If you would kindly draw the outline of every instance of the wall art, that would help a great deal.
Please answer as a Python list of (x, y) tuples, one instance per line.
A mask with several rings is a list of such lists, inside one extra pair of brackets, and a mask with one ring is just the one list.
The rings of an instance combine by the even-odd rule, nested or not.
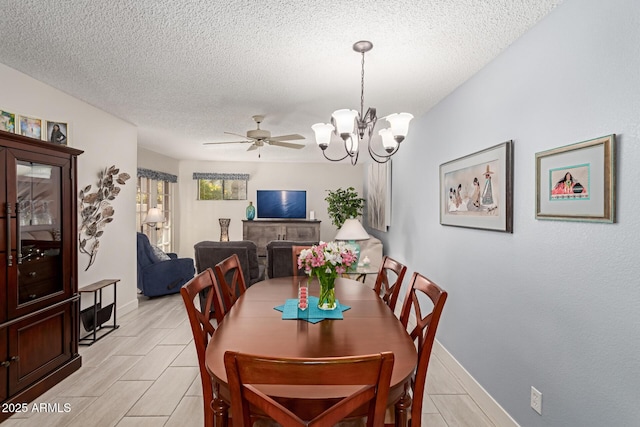
[(536, 153), (536, 219), (566, 220), (575, 221), (606, 222), (611, 223), (615, 222), (615, 134)]
[(120, 187), (117, 185), (125, 185), (126, 181), (130, 179), (130, 175), (126, 173), (120, 173), (119, 169), (114, 166), (111, 166), (100, 172), (98, 176), (98, 183), (96, 191), (91, 192), (92, 185), (88, 185), (79, 192), (81, 222), (79, 228), (79, 252), (89, 256), (89, 261), (85, 271), (86, 271), (94, 264), (99, 248), (99, 238), (103, 235), (105, 226), (113, 221), (114, 210), (110, 203), (120, 192)]
[(46, 121), (46, 133), (43, 134), (43, 139), (49, 142), (60, 145), (68, 145), (69, 127), (67, 123), (62, 122)]
[(2, 110), (0, 110), (0, 130), (11, 133), (15, 133), (16, 115), (13, 113)]
[(18, 118), (18, 126), (19, 134), (28, 137), (37, 139), (41, 139), (42, 127), (42, 120), (38, 118), (20, 115)]
[(381, 231), (386, 232), (390, 224), (391, 208), (391, 160), (384, 163), (373, 163), (369, 165), (367, 180), (367, 202), (366, 206), (367, 216), (367, 222), (371, 228)]
[(506, 232), (513, 233), (513, 144), (511, 140), (503, 143), (440, 165), (440, 224), (446, 225)]

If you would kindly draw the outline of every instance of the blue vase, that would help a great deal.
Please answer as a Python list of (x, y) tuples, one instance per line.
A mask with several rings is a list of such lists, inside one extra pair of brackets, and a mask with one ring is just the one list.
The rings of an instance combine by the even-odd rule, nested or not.
[(246, 216), (247, 220), (253, 220), (255, 217), (256, 212), (255, 208), (252, 203), (253, 202), (249, 202), (249, 206), (247, 206), (246, 211)]

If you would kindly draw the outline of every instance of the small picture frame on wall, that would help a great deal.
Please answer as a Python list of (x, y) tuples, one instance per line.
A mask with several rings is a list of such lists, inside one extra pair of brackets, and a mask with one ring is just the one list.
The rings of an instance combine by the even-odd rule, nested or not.
[(506, 142), (440, 165), (440, 224), (445, 225), (513, 233), (513, 141)]
[(614, 223), (615, 219), (615, 134), (606, 136), (536, 153), (536, 219)]
[(46, 121), (46, 132), (43, 136), (43, 140), (45, 140), (51, 143), (59, 145), (68, 145), (69, 129), (68, 123), (63, 122), (51, 121)]
[(11, 133), (15, 133), (16, 117), (15, 113), (13, 113), (0, 109), (0, 130)]
[(23, 115), (18, 115), (18, 133), (21, 135), (41, 140), (42, 135), (42, 119), (37, 118)]

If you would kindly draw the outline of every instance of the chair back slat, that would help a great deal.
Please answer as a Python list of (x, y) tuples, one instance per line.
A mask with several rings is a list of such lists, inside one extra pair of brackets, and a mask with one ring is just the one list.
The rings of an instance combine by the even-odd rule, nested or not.
[[(198, 359), (203, 393), (203, 399), (205, 422), (205, 427), (213, 427), (214, 419), (213, 411), (211, 407), (211, 403), (213, 399), (213, 388), (210, 376), (206, 368), (205, 359), (205, 353), (209, 340), (215, 331), (212, 319), (211, 307), (213, 305), (217, 312), (218, 308), (222, 303), (220, 296), (216, 290), (216, 279), (212, 270), (208, 268), (183, 285), (180, 292), (184, 302), (192, 331)], [(194, 302), (201, 292), (205, 292), (207, 296), (205, 300), (204, 307), (197, 308)]]
[[(374, 287), (374, 291), (381, 297), (393, 312), (396, 306), (399, 293), (407, 268), (406, 266), (388, 256), (385, 256), (379, 270)], [(390, 271), (395, 276), (395, 280), (390, 281), (389, 275)]]
[[(325, 358), (279, 358), (244, 354), (232, 351), (226, 351), (224, 358), (231, 398), (231, 404), (234, 427), (251, 427), (250, 407), (257, 408), (284, 427), (305, 426), (322, 427), (331, 426), (350, 416), (358, 409), (367, 404), (367, 427), (383, 426), (394, 359), (393, 353), (387, 352), (373, 355)], [(344, 396), (339, 396), (327, 407), (310, 409), (306, 407), (291, 407), (269, 396), (265, 385), (303, 386), (352, 386)]]
[(235, 254), (232, 255), (215, 265), (215, 270), (221, 291), (221, 295), (224, 306), (224, 314), (229, 311), (235, 302), (246, 290), (246, 284), (241, 265), (238, 256)]
[[(417, 343), (418, 355), (418, 363), (412, 383), (413, 393), (413, 400), (411, 412), (412, 425), (421, 425), (422, 402), (424, 394), (427, 372), (431, 353), (437, 329), (444, 305), (448, 294), (436, 284), (421, 274), (414, 272), (411, 278), (402, 308), (400, 321), (407, 328), (412, 311), (415, 315), (416, 325), (410, 333), (411, 338)], [(420, 294), (427, 296), (433, 305), (429, 312), (424, 314), (420, 301)]]

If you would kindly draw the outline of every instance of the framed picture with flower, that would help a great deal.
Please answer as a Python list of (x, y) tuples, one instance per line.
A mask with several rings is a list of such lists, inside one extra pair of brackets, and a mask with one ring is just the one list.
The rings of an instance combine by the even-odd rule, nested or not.
[(440, 165), (440, 224), (445, 225), (499, 231), (513, 233), (513, 145), (511, 140), (503, 143)]
[(28, 137), (37, 139), (41, 139), (42, 133), (42, 119), (37, 118), (23, 115), (18, 115), (18, 124), (19, 134)]
[(536, 153), (536, 219), (615, 223), (615, 134)]
[(0, 130), (11, 133), (15, 133), (15, 124), (16, 117), (15, 113), (8, 112), (0, 109)]

